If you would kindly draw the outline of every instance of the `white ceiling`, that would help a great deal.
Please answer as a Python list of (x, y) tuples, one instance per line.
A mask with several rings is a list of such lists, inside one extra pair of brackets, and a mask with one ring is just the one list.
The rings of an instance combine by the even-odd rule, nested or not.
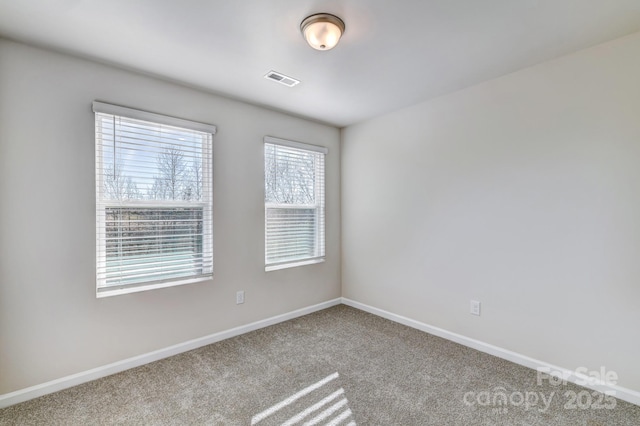
[[(344, 126), (478, 83), (513, 71), (640, 30), (640, 0), (223, 0), (0, 0), (0, 35), (92, 58), (160, 76), (206, 90), (339, 126)], [(325, 52), (313, 50), (303, 41), (298, 25), (307, 16), (318, 11), (339, 15), (346, 22), (346, 31), (337, 48)], [(299, 85), (289, 88), (262, 78), (271, 69), (303, 81)]]

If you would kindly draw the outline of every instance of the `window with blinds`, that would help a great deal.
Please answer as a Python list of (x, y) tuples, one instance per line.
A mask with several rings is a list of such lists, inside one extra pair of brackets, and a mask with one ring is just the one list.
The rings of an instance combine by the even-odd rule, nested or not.
[(102, 103), (94, 102), (96, 140), (96, 209), (97, 297), (126, 293), (199, 281), (210, 278), (213, 272), (212, 235), (212, 138), (216, 130), (214, 126)]
[(325, 250), (325, 162), (326, 148), (265, 136), (264, 152), (265, 162), (265, 259), (267, 271), (324, 261)]

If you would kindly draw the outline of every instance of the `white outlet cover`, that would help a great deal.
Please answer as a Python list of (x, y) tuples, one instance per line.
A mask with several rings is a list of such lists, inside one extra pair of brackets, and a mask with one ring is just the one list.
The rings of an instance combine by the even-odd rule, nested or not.
[(480, 316), (480, 308), (481, 304), (479, 301), (471, 300), (470, 303), (470, 313), (474, 315)]
[(244, 291), (238, 291), (236, 295), (236, 304), (240, 304), (244, 303)]

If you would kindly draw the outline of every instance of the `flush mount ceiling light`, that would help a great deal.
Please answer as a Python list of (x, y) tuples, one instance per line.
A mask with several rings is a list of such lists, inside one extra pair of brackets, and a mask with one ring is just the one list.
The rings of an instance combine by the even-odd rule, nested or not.
[(345, 29), (345, 24), (341, 19), (333, 15), (325, 13), (318, 13), (310, 16), (304, 19), (300, 26), (302, 34), (309, 45), (315, 49), (320, 50), (329, 50), (336, 46)]

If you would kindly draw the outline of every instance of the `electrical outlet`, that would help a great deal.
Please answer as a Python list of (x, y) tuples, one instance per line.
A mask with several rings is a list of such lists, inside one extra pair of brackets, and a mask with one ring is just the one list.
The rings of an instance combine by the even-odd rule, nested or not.
[(238, 291), (236, 294), (236, 304), (243, 304), (244, 302), (245, 295), (244, 291)]
[(479, 301), (471, 300), (470, 303), (470, 313), (474, 315), (480, 316), (480, 305), (481, 305)]

